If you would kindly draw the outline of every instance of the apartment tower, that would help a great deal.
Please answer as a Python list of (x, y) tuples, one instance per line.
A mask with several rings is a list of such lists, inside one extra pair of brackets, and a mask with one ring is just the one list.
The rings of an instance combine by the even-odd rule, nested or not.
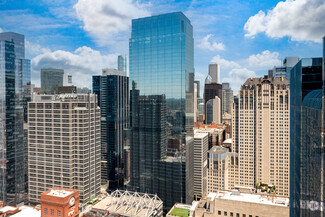
[(56, 187), (60, 187), (78, 190), (80, 197), (80, 208), (84, 208), (88, 202), (97, 197), (100, 193), (100, 148), (101, 144), (100, 137), (100, 109), (97, 105), (97, 97), (92, 94), (63, 94), (61, 95), (37, 95), (36, 100), (28, 104), (28, 170), (29, 186), (28, 193), (30, 202), (37, 205), (40, 201), (40, 193)]

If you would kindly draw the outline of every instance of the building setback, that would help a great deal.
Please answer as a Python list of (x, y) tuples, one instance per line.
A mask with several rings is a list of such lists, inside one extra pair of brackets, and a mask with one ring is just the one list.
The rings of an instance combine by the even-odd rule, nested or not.
[(45, 191), (54, 187), (61, 187), (78, 190), (80, 197), (80, 208), (83, 209), (89, 201), (98, 196), (100, 191), (100, 109), (97, 105), (97, 97), (92, 94), (64, 94), (60, 95), (40, 95), (36, 96), (36, 100), (28, 104), (28, 167), (29, 189), (28, 188), (29, 201), (34, 204), (40, 202), (40, 194)]
[(102, 76), (93, 76), (93, 93), (97, 94), (98, 100), (98, 104), (101, 110), (101, 147), (102, 164), (101, 168), (102, 176), (102, 184), (106, 184), (109, 179), (109, 188), (114, 189), (123, 186), (124, 168), (124, 145), (125, 131), (129, 126), (129, 78), (123, 75), (124, 72), (118, 73), (120, 71), (113, 71), (108, 74), (104, 72)]

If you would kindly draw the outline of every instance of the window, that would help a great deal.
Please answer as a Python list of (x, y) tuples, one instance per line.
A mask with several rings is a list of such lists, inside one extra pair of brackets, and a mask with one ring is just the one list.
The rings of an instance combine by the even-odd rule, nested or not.
[(44, 208), (44, 216), (47, 216), (48, 214), (48, 209), (46, 208)]
[(230, 215), (231, 217), (234, 216), (232, 211), (231, 213), (230, 211)]
[(227, 212), (225, 210), (224, 212), (224, 216), (227, 216)]
[(54, 216), (54, 209), (51, 209), (50, 211), (50, 215), (53, 216)]
[(61, 217), (61, 211), (58, 210), (57, 213), (57, 217)]

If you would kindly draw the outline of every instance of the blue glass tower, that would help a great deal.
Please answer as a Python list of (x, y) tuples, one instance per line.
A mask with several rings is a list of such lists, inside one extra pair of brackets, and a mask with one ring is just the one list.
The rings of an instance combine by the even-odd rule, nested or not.
[[(187, 198), (192, 199), (191, 190), (185, 191), (190, 188), (189, 182), (185, 182), (186, 177), (185, 170), (185, 151), (193, 142), (193, 132), (194, 108), (193, 104), (194, 96), (194, 67), (193, 28), (188, 18), (181, 12), (170, 13), (132, 20), (132, 31), (129, 43), (129, 59), (130, 80), (133, 84), (131, 98), (131, 125), (132, 129), (131, 148), (131, 182), (129, 187), (133, 190), (142, 192), (155, 193), (163, 200), (166, 207), (172, 206), (176, 202), (185, 202)], [(179, 146), (182, 151), (170, 157), (166, 157), (166, 148), (175, 144)], [(156, 113), (150, 112), (153, 108), (160, 112)], [(178, 176), (173, 178), (171, 174)], [(172, 167), (174, 171), (169, 171)], [(165, 170), (161, 168), (170, 168)]]
[(320, 216), (323, 211), (324, 193), (324, 148), (322, 145), (322, 113), (322, 90), (323, 86), (322, 75), (322, 58), (306, 58), (301, 60), (291, 69), (290, 100), (290, 217), (309, 216)]
[(30, 100), (30, 93), (26, 87), (26, 85), (30, 84), (30, 67), (29, 60), (25, 60), (24, 43), (24, 36), (16, 33), (8, 32), (10, 33), (0, 33), (0, 165), (0, 200), (4, 201), (4, 204), (15, 205), (24, 201), (24, 196), (25, 185), (24, 176), (24, 110), (27, 111), (27, 101)]
[(101, 109), (101, 136), (102, 164), (101, 168), (102, 176), (101, 174), (102, 184), (106, 184), (107, 180), (109, 180), (109, 188), (114, 189), (123, 186), (124, 162), (123, 158), (124, 148), (123, 142), (125, 137), (125, 131), (129, 126), (129, 78), (121, 73), (117, 74), (113, 73), (105, 73), (105, 69), (102, 76), (93, 76), (93, 93), (97, 94), (98, 99), (98, 103)]

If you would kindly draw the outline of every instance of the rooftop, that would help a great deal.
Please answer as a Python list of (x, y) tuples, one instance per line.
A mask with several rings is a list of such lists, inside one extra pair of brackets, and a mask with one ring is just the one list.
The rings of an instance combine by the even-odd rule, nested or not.
[(20, 212), (17, 213), (13, 215), (10, 216), (12, 217), (41, 217), (41, 210), (39, 209), (28, 206), (22, 206), (20, 207), (19, 208)]
[(172, 209), (168, 212), (167, 216), (171, 216), (188, 217), (190, 214), (190, 212), (192, 205), (177, 203), (171, 208)]
[(214, 201), (215, 198), (220, 199), (224, 199), (229, 200), (246, 202), (250, 203), (254, 203), (270, 205), (279, 206), (289, 206), (289, 198), (283, 197), (279, 197), (274, 195), (258, 194), (241, 193), (235, 194), (233, 192), (229, 191), (218, 191), (218, 193), (209, 193), (207, 197)]
[(119, 214), (123, 216), (145, 216), (149, 217), (158, 215), (162, 211), (163, 203), (157, 195), (152, 195), (134, 192), (128, 191), (117, 190), (112, 193), (93, 206), (94, 209), (106, 210), (113, 214)]
[(57, 197), (61, 197), (63, 198), (68, 196), (72, 194), (74, 192), (72, 191), (67, 191), (63, 189), (61, 190), (57, 189), (53, 189), (48, 193), (46, 194), (48, 195)]

